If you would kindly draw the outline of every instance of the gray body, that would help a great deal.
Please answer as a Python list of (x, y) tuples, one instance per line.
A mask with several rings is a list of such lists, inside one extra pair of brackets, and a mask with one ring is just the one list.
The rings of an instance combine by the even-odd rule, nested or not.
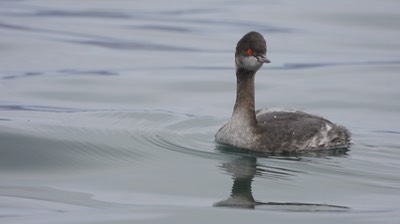
[(332, 123), (324, 118), (298, 111), (276, 111), (263, 109), (257, 111), (256, 119), (257, 121), (256, 125), (246, 125), (244, 121), (232, 119), (219, 130), (215, 136), (217, 142), (234, 146), (240, 148), (256, 151), (275, 153), (285, 153), (310, 151), (343, 148), (348, 148), (350, 144), (350, 135), (346, 128)]

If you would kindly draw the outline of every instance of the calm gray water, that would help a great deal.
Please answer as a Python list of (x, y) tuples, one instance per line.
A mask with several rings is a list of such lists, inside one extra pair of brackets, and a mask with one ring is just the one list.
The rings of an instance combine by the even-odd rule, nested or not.
[[(294, 1), (264, 0), (244, 1), (136, 1), (0, 0), (0, 223), (257, 223), (263, 222), (280, 223), (399, 223), (400, 215), (400, 25), (399, 2), (387, 0), (377, 1), (316, 1), (310, 0)], [(313, 155), (294, 157), (264, 157), (218, 148), (214, 141), (214, 134), (231, 115), (235, 94), (235, 83), (233, 55), (236, 42), (247, 32), (252, 30), (260, 31), (266, 37), (269, 48), (268, 56), (272, 62), (259, 71), (256, 82), (257, 107), (272, 107), (298, 109), (321, 115), (351, 129), (354, 143), (348, 153), (336, 155)]]

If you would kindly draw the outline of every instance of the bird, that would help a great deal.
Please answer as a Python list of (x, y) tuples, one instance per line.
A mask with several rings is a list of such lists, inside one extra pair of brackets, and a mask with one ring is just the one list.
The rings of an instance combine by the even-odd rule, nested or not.
[(314, 151), (337, 149), (349, 149), (351, 142), (351, 133), (343, 126), (338, 125), (322, 117), (295, 110), (281, 110), (265, 109), (255, 110), (255, 76), (257, 71), (266, 63), (272, 62), (267, 57), (267, 45), (263, 36), (254, 30), (244, 35), (238, 42), (236, 46), (235, 59), (237, 87), (236, 92), (236, 100), (231, 117), (227, 123), (221, 127), (215, 135), (215, 140), (217, 143), (251, 151), (277, 154), (298, 153)]

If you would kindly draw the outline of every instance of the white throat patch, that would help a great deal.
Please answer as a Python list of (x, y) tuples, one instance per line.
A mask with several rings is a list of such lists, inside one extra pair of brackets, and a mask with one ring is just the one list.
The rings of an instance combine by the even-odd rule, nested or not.
[(235, 59), (236, 64), (236, 68), (241, 68), (245, 70), (253, 71), (257, 71), (262, 67), (263, 63), (264, 62), (260, 62), (256, 57), (252, 56), (237, 56)]

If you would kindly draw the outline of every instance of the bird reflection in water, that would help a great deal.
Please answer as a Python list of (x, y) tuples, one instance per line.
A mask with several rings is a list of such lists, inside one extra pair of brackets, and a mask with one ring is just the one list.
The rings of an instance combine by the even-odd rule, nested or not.
[[(252, 193), (252, 183), (255, 175), (265, 175), (265, 174), (273, 176), (279, 175), (279, 177), (293, 175), (292, 172), (299, 172), (297, 171), (281, 169), (279, 170), (274, 169), (268, 170), (268, 167), (258, 165), (256, 156), (251, 154), (245, 155), (241, 155), (234, 155), (231, 160), (222, 163), (221, 168), (232, 176), (233, 184), (230, 197), (227, 199), (214, 203), (213, 206), (218, 207), (223, 207), (246, 208), (253, 209), (257, 207), (264, 209), (275, 209), (291, 211), (325, 211), (342, 212), (349, 211), (350, 208), (345, 206), (325, 204), (293, 202), (263, 202), (255, 200)], [(224, 151), (227, 149), (225, 148), (219, 151)]]

